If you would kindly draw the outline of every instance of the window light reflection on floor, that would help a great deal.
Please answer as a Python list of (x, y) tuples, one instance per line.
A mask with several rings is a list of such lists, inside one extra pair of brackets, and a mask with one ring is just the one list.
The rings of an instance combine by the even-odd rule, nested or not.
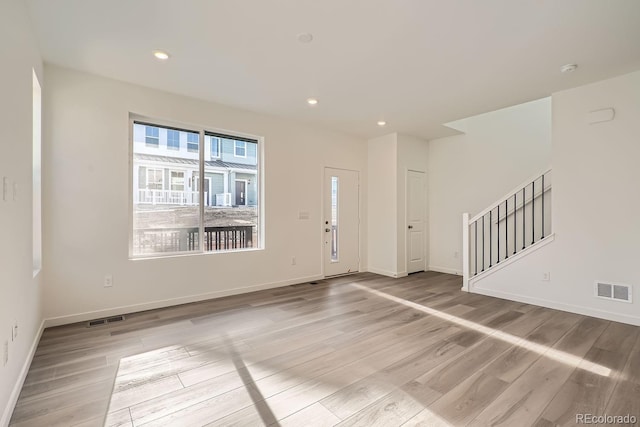
[(585, 370), (598, 375), (607, 377), (611, 375), (612, 371), (607, 367), (597, 364), (563, 351), (529, 341), (524, 338), (515, 336), (505, 332), (495, 329), (437, 310), (422, 305), (405, 299), (401, 298), (355, 283), (351, 283), (351, 286), (389, 300), (423, 312), (466, 328), (474, 330), (505, 342), (509, 344), (518, 346), (553, 360), (575, 367)]

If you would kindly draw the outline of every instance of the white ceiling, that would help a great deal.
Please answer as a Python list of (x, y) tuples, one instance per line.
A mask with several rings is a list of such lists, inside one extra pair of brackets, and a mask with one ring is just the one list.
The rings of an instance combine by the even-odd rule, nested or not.
[[(553, 92), (640, 69), (640, 0), (137, 0), (28, 0), (44, 61), (159, 89), (304, 121), (367, 138), (397, 131), (429, 139), (453, 133), (443, 123), (550, 95)], [(150, 55), (154, 49), (167, 50), (173, 57), (163, 64)], [(579, 69), (572, 74), (560, 74), (559, 67), (567, 63), (578, 63)], [(297, 42), (297, 34), (310, 31), (315, 38), (309, 45)], [(311, 96), (319, 98), (319, 105), (310, 108), (305, 100)], [(389, 123), (384, 129), (375, 124), (381, 118)]]

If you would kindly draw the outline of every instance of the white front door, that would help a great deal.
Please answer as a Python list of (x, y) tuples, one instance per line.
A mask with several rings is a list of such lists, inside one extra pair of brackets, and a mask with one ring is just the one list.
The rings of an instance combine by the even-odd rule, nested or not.
[(406, 251), (407, 255), (407, 273), (412, 273), (426, 270), (426, 226), (425, 222), (426, 214), (426, 184), (425, 173), (408, 170), (406, 180), (406, 215), (407, 233), (406, 238), (407, 246)]
[(325, 168), (324, 187), (324, 217), (323, 221), (324, 263), (324, 276), (330, 276), (357, 272), (359, 268), (359, 175), (357, 171), (329, 168)]

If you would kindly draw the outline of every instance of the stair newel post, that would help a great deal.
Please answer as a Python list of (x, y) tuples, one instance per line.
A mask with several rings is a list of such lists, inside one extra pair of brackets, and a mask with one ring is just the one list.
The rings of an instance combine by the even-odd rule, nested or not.
[(463, 283), (462, 290), (468, 292), (469, 274), (469, 260), (470, 256), (469, 249), (469, 213), (463, 213), (462, 218), (462, 257)]

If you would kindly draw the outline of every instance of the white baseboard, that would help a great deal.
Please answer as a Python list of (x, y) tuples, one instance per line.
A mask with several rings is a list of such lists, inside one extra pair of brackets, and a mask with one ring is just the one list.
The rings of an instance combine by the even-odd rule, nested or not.
[(44, 319), (44, 324), (45, 328), (80, 322), (117, 315), (168, 307), (178, 305), (196, 302), (228, 296), (281, 287), (323, 279), (323, 275), (313, 275), (315, 276), (303, 277), (283, 281), (267, 283), (240, 288), (211, 292), (207, 293), (150, 302), (117, 307), (113, 308), (80, 313)]
[(594, 317), (633, 325), (640, 326), (640, 317), (626, 315), (618, 313), (569, 304), (544, 299), (505, 292), (473, 287), (470, 292), (483, 295), (535, 305), (568, 312)]
[(389, 277), (396, 278), (407, 276), (407, 272), (400, 272), (400, 273), (387, 270), (379, 269), (370, 267), (366, 270), (369, 272)]
[(42, 334), (45, 328), (44, 319), (41, 323), (39, 330), (35, 336), (28, 354), (24, 362), (18, 378), (14, 386), (0, 421), (0, 426), (4, 427), (8, 426), (15, 407), (30, 367)]
[(438, 272), (462, 276), (462, 272), (459, 270), (446, 267), (442, 267), (430, 265), (428, 268), (429, 271), (433, 271)]

